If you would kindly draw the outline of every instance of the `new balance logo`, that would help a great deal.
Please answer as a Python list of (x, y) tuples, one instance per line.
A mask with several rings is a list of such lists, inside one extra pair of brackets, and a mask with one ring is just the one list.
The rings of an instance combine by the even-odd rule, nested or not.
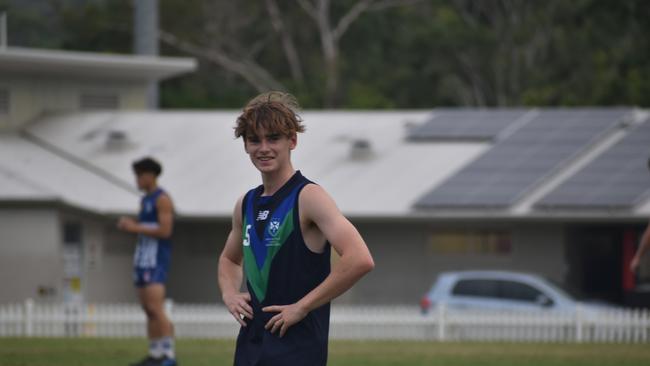
[(269, 210), (265, 210), (263, 211), (259, 211), (258, 214), (256, 221), (261, 221), (266, 220), (269, 214)]

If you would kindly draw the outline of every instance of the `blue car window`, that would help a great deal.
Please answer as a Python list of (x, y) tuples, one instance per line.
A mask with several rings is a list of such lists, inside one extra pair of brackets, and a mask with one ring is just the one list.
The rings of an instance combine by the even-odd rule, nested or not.
[(490, 298), (499, 298), (499, 288), (497, 280), (470, 279), (458, 281), (452, 290), (452, 294), (458, 296), (468, 296)]
[(523, 283), (511, 281), (504, 280), (500, 282), (500, 297), (510, 300), (533, 302), (537, 302), (542, 297), (548, 298), (545, 294), (529, 285)]

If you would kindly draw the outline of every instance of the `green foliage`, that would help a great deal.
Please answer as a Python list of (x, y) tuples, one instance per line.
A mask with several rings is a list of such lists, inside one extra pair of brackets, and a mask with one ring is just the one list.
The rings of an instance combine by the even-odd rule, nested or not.
[[(336, 106), (343, 108), (429, 108), (437, 106), (512, 106), (627, 105), (650, 106), (650, 8), (645, 0), (618, 1), (614, 0), (537, 1), (515, 0), (423, 0), (399, 6), (368, 10), (355, 19), (338, 41)], [(319, 26), (297, 2), (276, 1), (285, 28), (296, 50), (302, 78), (296, 75), (285, 52), (282, 34), (273, 27), (265, 1), (196, 0), (192, 1), (160, 0), (161, 29), (208, 52), (217, 51), (244, 65), (254, 64), (267, 75), (255, 74), (261, 85), (255, 85), (249, 80), (255, 72), (234, 72), (204, 55), (197, 56), (201, 66), (196, 73), (162, 83), (161, 103), (164, 108), (238, 108), (270, 81), (295, 94), (306, 109), (324, 106), (328, 76)], [(0, 0), (0, 8), (9, 11), (10, 44), (18, 46), (57, 48), (130, 54), (132, 46), (132, 2), (127, 0), (58, 0), (34, 1)], [(329, 22), (333, 27), (356, 4), (356, 0), (331, 1)], [(163, 42), (160, 51), (165, 55), (186, 56), (188, 51)]]
[(60, 47), (60, 37), (56, 36), (56, 32), (60, 27), (60, 19), (54, 8), (49, 4), (40, 4), (34, 1), (4, 0), (0, 0), (0, 12), (5, 12), (7, 16), (8, 44), (12, 46), (39, 45), (37, 47), (48, 48), (56, 48)]
[(132, 25), (133, 21), (131, 0), (112, 0), (111, 1), (83, 2), (78, 4), (74, 2), (62, 2), (57, 5), (57, 11), (62, 25), (60, 29), (61, 35), (61, 48), (69, 50), (79, 50), (108, 53), (131, 53), (133, 48)]
[(199, 72), (188, 75), (167, 80), (161, 83), (160, 94), (160, 104), (163, 108), (182, 109), (201, 109), (205, 108), (230, 109), (241, 109), (246, 102), (255, 94), (255, 91), (247, 85), (238, 81), (221, 71), (212, 67), (203, 65)]

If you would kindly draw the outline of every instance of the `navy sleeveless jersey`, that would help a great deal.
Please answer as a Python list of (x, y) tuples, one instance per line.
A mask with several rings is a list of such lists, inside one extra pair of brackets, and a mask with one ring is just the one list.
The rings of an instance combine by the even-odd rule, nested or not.
[(313, 183), (297, 171), (287, 183), (272, 196), (262, 197), (263, 186), (250, 190), (243, 199), (242, 210), (243, 225), (242, 230), (244, 266), (254, 319), (245, 319), (248, 326), (240, 328), (235, 355), (235, 366), (287, 366), (313, 366), (326, 365), (327, 359), (330, 305), (326, 304), (312, 311), (300, 322), (290, 327), (281, 339), (278, 332), (272, 334), (263, 327), (276, 313), (261, 312), (263, 307), (273, 305), (286, 305), (295, 303), (320, 284), (330, 274), (330, 246), (327, 242), (323, 253), (315, 253), (306, 246), (300, 227), (298, 197), (305, 184)]
[[(134, 267), (142, 269), (160, 268), (166, 271), (170, 261), (171, 251), (171, 241), (168, 239), (162, 239), (141, 234), (139, 234), (134, 257)], [(144, 196), (141, 200), (141, 206), (138, 219), (140, 224), (155, 227), (159, 225), (158, 219), (157, 200), (164, 191), (159, 188), (154, 191)]]

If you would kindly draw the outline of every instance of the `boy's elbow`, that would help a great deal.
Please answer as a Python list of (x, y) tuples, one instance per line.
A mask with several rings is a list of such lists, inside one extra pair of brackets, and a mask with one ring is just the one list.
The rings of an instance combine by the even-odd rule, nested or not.
[(218, 267), (221, 267), (223, 262), (228, 259), (226, 257), (224, 252), (223, 252), (219, 255), (218, 260)]
[(362, 269), (364, 274), (365, 274), (371, 271), (375, 268), (375, 264), (373, 258), (370, 256), (369, 256), (362, 262), (361, 267)]

